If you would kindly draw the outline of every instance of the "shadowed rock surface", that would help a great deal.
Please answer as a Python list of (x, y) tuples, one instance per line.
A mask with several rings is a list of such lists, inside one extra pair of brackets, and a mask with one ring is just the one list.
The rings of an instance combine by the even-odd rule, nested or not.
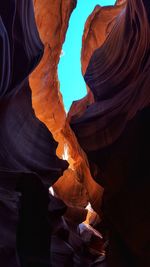
[[(122, 3), (126, 1), (118, 1), (115, 6), (110, 6), (102, 7), (97, 5), (91, 14), (86, 21), (83, 35), (82, 40), (81, 62), (82, 64), (82, 73), (85, 74), (86, 69), (89, 63), (91, 57), (94, 51), (98, 48), (104, 43), (114, 24), (116, 20), (118, 15), (125, 6), (125, 2), (124, 4)], [(68, 120), (73, 119), (71, 120), (77, 119), (77, 118), (82, 116), (83, 112), (84, 113), (88, 106), (94, 102), (94, 96), (92, 91), (87, 85), (87, 96), (86, 96), (80, 100), (76, 101), (74, 101), (69, 112), (68, 116)], [(120, 4), (119, 6), (117, 5)]]
[[(100, 184), (104, 186), (103, 209), (104, 217), (108, 224), (110, 241), (107, 257), (108, 266), (113, 267), (136, 267), (149, 266), (150, 245), (150, 233), (149, 229), (150, 221), (149, 195), (150, 182), (149, 153), (150, 146), (149, 137), (150, 129), (149, 125), (150, 117), (150, 87), (149, 89), (150, 78), (149, 74), (150, 70), (150, 27), (149, 23), (150, 13), (150, 6), (149, 1), (145, 0), (141, 1), (135, 0), (133, 1), (127, 1), (127, 5), (115, 20), (115, 24), (102, 45), (94, 53), (91, 58), (85, 74), (85, 80), (93, 94), (94, 98), (94, 102), (85, 109), (83, 113), (72, 118), (71, 122), (71, 126), (75, 133), (81, 146), (87, 154), (93, 175)], [(121, 8), (120, 4), (117, 8)]]
[(102, 45), (106, 39), (115, 23), (118, 15), (120, 14), (121, 10), (125, 7), (125, 3), (119, 5), (102, 7), (97, 5), (90, 16), (88, 18), (86, 22), (82, 39), (82, 50), (81, 55), (82, 67), (82, 71), (84, 75), (85, 73), (91, 57), (94, 51)]
[[(53, 184), (68, 166), (67, 162), (59, 159), (56, 155), (57, 144), (52, 135), (44, 124), (38, 120), (32, 108), (30, 87), (28, 81), (28, 76), (38, 63), (43, 55), (43, 46), (39, 38), (34, 18), (33, 5), (31, 0), (13, 1), (8, 0), (0, 3), (0, 55), (0, 123), (1, 127), (0, 136), (0, 182), (1, 192), (0, 197), (1, 201), (1, 217), (6, 219), (4, 221), (1, 219), (1, 245), (0, 260), (2, 267), (13, 266), (19, 266), (16, 256), (16, 227), (18, 228), (17, 242), (18, 250), (21, 262), (21, 266), (49, 266), (50, 262), (49, 256), (50, 236), (48, 221), (48, 205), (49, 201), (48, 192), (48, 187)], [(18, 205), (19, 200), (17, 191), (21, 192), (21, 203)], [(19, 228), (17, 226), (19, 220)], [(20, 219), (17, 215), (20, 214)], [(21, 209), (19, 212), (19, 205)]]
[[(149, 69), (148, 65), (149, 59), (149, 24), (146, 11), (142, 2), (137, 9), (137, 7), (137, 3), (128, 4), (123, 10), (118, 17), (115, 25), (104, 44), (98, 49), (94, 53), (91, 59), (85, 75), (85, 79), (91, 90), (94, 96), (95, 103), (89, 106), (82, 116), (75, 120), (75, 124), (72, 119), (72, 127), (77, 134), (79, 140), (83, 148), (87, 151), (92, 151), (110, 144), (116, 140), (123, 130), (127, 122), (133, 118), (139, 110), (149, 105), (149, 93), (148, 89), (149, 77), (148, 73)], [(136, 35), (136, 42), (133, 41)], [(136, 14), (133, 13), (136, 8)], [(100, 141), (98, 143), (97, 141), (99, 137)], [(140, 10), (142, 10), (142, 14), (140, 14)], [(89, 139), (90, 143), (86, 143)]]
[[(40, 175), (45, 181), (49, 185), (53, 184), (55, 180), (60, 176), (67, 166), (66, 162), (59, 159), (55, 154), (57, 146), (57, 144), (53, 138), (52, 135), (44, 124), (36, 118), (35, 114), (32, 108), (30, 88), (28, 82), (28, 76), (39, 61), (43, 53), (43, 46), (39, 38), (34, 19), (32, 3), (31, 0), (19, 2), (18, 0), (14, 5), (12, 1), (7, 1), (0, 6), (1, 10), (1, 55), (1, 73), (0, 102), (0, 122), (1, 124), (0, 139), (1, 152), (0, 157), (0, 167), (11, 170), (32, 171)], [(10, 17), (8, 21), (8, 6), (11, 6)], [(30, 20), (26, 19), (28, 14), (31, 15)], [(21, 10), (23, 10), (23, 14), (19, 14)], [(12, 20), (10, 19), (12, 15)]]

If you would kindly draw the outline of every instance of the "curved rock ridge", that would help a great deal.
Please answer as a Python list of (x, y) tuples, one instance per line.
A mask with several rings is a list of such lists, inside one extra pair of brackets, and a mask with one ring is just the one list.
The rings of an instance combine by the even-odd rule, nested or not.
[(44, 124), (37, 119), (32, 108), (31, 97), (31, 93), (28, 81), (28, 76), (39, 62), (43, 54), (43, 47), (38, 34), (34, 18), (32, 0), (16, 1), (8, 1), (8, 0), (0, 4), (1, 15), (0, 26), (1, 56), (0, 73), (1, 77), (0, 90), (0, 122), (1, 126), (0, 137), (0, 144), (1, 148), (0, 157), (0, 168), (4, 168), (10, 170), (35, 172), (41, 176), (50, 185), (60, 176), (67, 167), (67, 163), (59, 159), (56, 155), (57, 144)]
[[(82, 40), (81, 62), (82, 64), (82, 73), (85, 74), (85, 72), (89, 63), (90, 59), (92, 55), (96, 49), (102, 46), (113, 26), (118, 15), (125, 6), (125, 1), (117, 1), (115, 6), (107, 6), (102, 7), (97, 5), (91, 14), (86, 21), (83, 35)], [(94, 97), (92, 92), (88, 86), (87, 87), (87, 96), (80, 100), (76, 101), (73, 102), (71, 107), (69, 111), (68, 118), (69, 122), (72, 118), (72, 120), (76, 119), (81, 116), (85, 112), (86, 108), (94, 102)], [(120, 6), (117, 5), (120, 4)]]
[[(1, 98), (5, 95), (7, 95), (14, 90), (16, 86), (24, 80), (33, 69), (35, 65), (39, 62), (43, 52), (43, 46), (39, 38), (35, 24), (33, 14), (33, 10), (31, 14), (31, 1), (19, 3), (19, 1), (8, 1), (8, 0), (0, 4), (1, 16), (1, 73), (1, 81), (0, 94)], [(31, 33), (33, 26), (35, 30), (33, 36)], [(31, 16), (30, 21), (28, 17), (29, 12)], [(20, 67), (23, 61), (24, 65)], [(7, 19), (9, 14), (9, 20)], [(20, 27), (17, 27), (18, 23)]]
[(94, 52), (97, 48), (101, 47), (111, 30), (115, 23), (117, 16), (118, 16), (125, 5), (122, 0), (121, 4), (119, 1), (119, 6), (117, 2), (115, 6), (107, 6), (102, 7), (98, 5), (95, 8), (91, 14), (86, 21), (83, 35), (82, 40), (81, 63), (82, 61), (82, 70), (83, 76), (85, 73), (91, 57)]
[(86, 82), (92, 91), (95, 102), (87, 108), (82, 116), (76, 119), (71, 121), (71, 125), (81, 145), (85, 151), (93, 151), (101, 148), (113, 143), (120, 135), (124, 129), (128, 121), (130, 121), (136, 114), (139, 111), (150, 104), (149, 83), (150, 82), (149, 69), (150, 30), (149, 23), (149, 5), (147, 0), (141, 1), (136, 0), (134, 1), (128, 1), (126, 6), (118, 16), (114, 26), (107, 38), (101, 47), (94, 52), (87, 69), (84, 77)]
[[(66, 117), (66, 113), (63, 106), (62, 97), (59, 88), (59, 84), (57, 72), (57, 66), (60, 58), (62, 47), (65, 37), (69, 22), (69, 19), (72, 12), (76, 5), (76, 0), (59, 0), (55, 1), (51, 0), (43, 0), (45, 1), (35, 0), (34, 3), (35, 14), (37, 25), (41, 39), (44, 45), (44, 54), (41, 62), (34, 72), (30, 77), (30, 83), (32, 91), (32, 99), (33, 105), (35, 112), (39, 119), (43, 121), (51, 131), (55, 137), (55, 138), (59, 140), (59, 135), (61, 130), (64, 126)], [(61, 157), (63, 153), (63, 149), (59, 143), (60, 149), (58, 147), (58, 153)]]
[[(88, 162), (84, 153), (78, 143), (76, 138), (69, 125), (66, 119), (66, 115), (62, 100), (62, 97), (59, 88), (59, 84), (57, 72), (57, 67), (69, 22), (69, 19), (72, 12), (76, 5), (76, 1), (72, 0), (59, 0), (55, 1), (51, 0), (35, 0), (34, 4), (36, 20), (41, 39), (44, 45), (44, 55), (41, 62), (30, 77), (30, 83), (32, 91), (32, 97), (33, 107), (37, 116), (48, 128), (52, 133), (55, 139), (59, 144), (57, 150), (57, 155), (62, 159), (66, 145), (68, 149), (68, 161), (71, 169), (65, 171), (64, 176), (60, 178), (54, 186), (57, 191), (57, 195), (61, 197), (68, 204), (76, 205), (80, 202), (81, 206), (86, 205), (90, 199), (94, 206), (96, 206), (98, 210), (101, 197), (101, 193), (102, 189), (93, 180), (90, 173)], [(71, 198), (69, 192), (73, 192), (73, 196)], [(81, 193), (79, 195), (79, 187)]]
[(0, 123), (1, 127), (0, 134), (0, 210), (1, 217), (0, 226), (0, 248), (0, 259), (1, 265), (6, 267), (33, 266), (50, 266), (50, 226), (48, 220), (48, 213), (49, 195), (48, 188), (62, 175), (64, 170), (68, 168), (68, 163), (60, 159), (56, 156), (57, 143), (48, 129), (36, 116), (32, 107), (31, 94), (28, 77), (39, 62), (43, 54), (43, 45), (40, 40), (34, 17), (33, 6), (32, 0), (8, 0), (0, 2), (0, 88)]

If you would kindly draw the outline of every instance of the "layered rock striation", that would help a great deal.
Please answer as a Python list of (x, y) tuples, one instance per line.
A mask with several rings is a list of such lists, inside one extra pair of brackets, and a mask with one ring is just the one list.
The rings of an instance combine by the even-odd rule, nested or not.
[[(148, 65), (149, 37), (149, 24), (147, 16), (147, 12), (142, 3), (134, 15), (137, 3), (127, 5), (118, 16), (114, 27), (101, 47), (95, 51), (91, 59), (84, 77), (94, 96), (94, 103), (87, 108), (82, 116), (72, 121), (72, 126), (77, 134), (78, 139), (86, 151), (96, 150), (98, 148), (104, 147), (112, 143), (116, 140), (123, 130), (128, 121), (134, 117), (138, 111), (149, 105), (149, 99), (147, 87), (149, 77), (148, 76)], [(90, 143), (86, 147), (88, 128), (88, 124), (90, 129), (89, 136)], [(136, 42), (133, 41), (136, 35)], [(97, 140), (101, 136), (99, 143)], [(140, 9), (142, 10), (142, 14), (140, 14)], [(140, 92), (140, 98), (138, 93), (136, 92)], [(84, 136), (82, 140), (82, 132)], [(80, 127), (77, 126), (79, 122)], [(77, 127), (77, 131), (74, 129)]]
[(123, 266), (149, 266), (149, 258), (150, 252), (149, 248), (150, 234), (148, 226), (150, 222), (149, 193), (149, 176), (150, 172), (149, 165), (149, 152), (150, 146), (149, 137), (150, 129), (149, 125), (150, 115), (150, 91), (149, 87), (150, 57), (150, 6), (149, 1), (145, 0), (141, 1), (136, 0), (127, 2), (126, 6), (122, 5), (120, 0), (117, 2), (118, 6), (114, 7), (114, 11), (121, 8), (122, 10), (111, 24), (109, 29), (109, 33), (98, 49), (93, 53), (85, 73), (84, 77), (87, 84), (93, 94), (94, 100), (90, 105), (86, 106), (82, 113), (78, 113), (71, 118), (71, 126), (74, 131), (81, 146), (88, 156), (93, 177), (104, 187), (103, 208), (103, 214), (110, 232), (109, 238), (110, 240), (107, 261), (108, 259), (108, 266), (114, 266), (118, 267)]
[[(68, 163), (60, 159), (56, 156), (57, 143), (48, 129), (36, 116), (32, 107), (31, 92), (28, 80), (30, 74), (38, 64), (43, 54), (43, 44), (41, 43), (34, 19), (33, 4), (31, 0), (21, 1), (6, 1), (0, 3), (0, 44), (1, 48), (0, 55), (0, 123), (1, 127), (0, 136), (0, 145), (1, 149), (0, 156), (0, 186), (1, 220), (0, 261), (2, 266), (15, 266), (32, 266), (43, 266), (40, 261), (47, 262), (48, 267), (50, 263), (49, 255), (50, 237), (50, 233), (48, 223), (48, 205), (49, 201), (48, 188), (62, 175), (64, 170), (68, 167)], [(19, 262), (16, 251), (16, 243), (20, 262)], [(16, 239), (16, 232), (19, 233)]]
[[(98, 5), (95, 8), (86, 21), (83, 35), (82, 40), (81, 62), (83, 76), (85, 73), (91, 57), (95, 50), (103, 45), (117, 18), (117, 17), (125, 6), (125, 1), (117, 1), (115, 6), (107, 6), (102, 7)], [(74, 101), (69, 112), (68, 117), (68, 121), (73, 120), (78, 118), (79, 117), (85, 112), (86, 108), (90, 105), (95, 101), (94, 98), (92, 90), (87, 86), (87, 97), (86, 95), (83, 99), (76, 101)]]

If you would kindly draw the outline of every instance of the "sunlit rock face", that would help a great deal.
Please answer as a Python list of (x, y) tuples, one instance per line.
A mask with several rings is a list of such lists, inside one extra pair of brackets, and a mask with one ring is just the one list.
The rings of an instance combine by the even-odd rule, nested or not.
[[(90, 173), (88, 163), (85, 155), (79, 145), (66, 119), (66, 115), (62, 101), (62, 97), (59, 88), (59, 83), (57, 75), (57, 67), (66, 33), (71, 13), (76, 5), (76, 1), (61, 1), (43, 0), (45, 1), (35, 0), (34, 4), (36, 20), (41, 39), (45, 47), (43, 59), (32, 75), (30, 77), (30, 83), (32, 90), (32, 99), (33, 107), (38, 118), (45, 123), (45, 124), (52, 133), (55, 139), (59, 144), (57, 150), (57, 154), (62, 158), (64, 153), (64, 149), (67, 143), (68, 149), (68, 161), (72, 170), (73, 168), (72, 175), (70, 175), (70, 170), (64, 174), (68, 177), (68, 185), (66, 188), (62, 177), (56, 184), (57, 190), (57, 194), (62, 197), (62, 187), (65, 196), (66, 193), (65, 201), (69, 200), (68, 204), (71, 204), (69, 199), (67, 196), (70, 184), (70, 190), (74, 190), (75, 199), (80, 198), (82, 206), (83, 201), (85, 205), (88, 202), (90, 197), (92, 204), (98, 208), (101, 198), (101, 189), (93, 180)], [(81, 189), (82, 194), (79, 197), (78, 192), (79, 184)], [(72, 197), (72, 205), (76, 205), (76, 201)], [(66, 181), (66, 177), (64, 177), (65, 181)], [(72, 183), (69, 183), (70, 179)]]
[[(59, 83), (57, 75), (57, 67), (59, 60), (63, 43), (65, 39), (66, 29), (67, 31), (69, 19), (72, 12), (76, 5), (76, 1), (73, 0), (69, 1), (63, 1), (43, 0), (45, 1), (35, 0), (34, 4), (36, 20), (41, 39), (44, 45), (44, 55), (42, 61), (38, 67), (30, 77), (30, 82), (32, 89), (32, 99), (34, 108), (37, 115), (48, 127), (56, 135), (63, 128), (66, 116), (59, 88)], [(63, 149), (61, 147), (61, 153), (63, 153)]]

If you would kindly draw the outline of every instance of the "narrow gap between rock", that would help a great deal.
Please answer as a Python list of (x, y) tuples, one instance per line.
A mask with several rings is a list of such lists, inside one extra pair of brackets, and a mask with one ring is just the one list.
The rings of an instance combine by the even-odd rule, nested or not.
[(71, 105), (74, 100), (78, 100), (86, 95), (86, 87), (81, 71), (81, 64), (80, 57), (82, 45), (82, 37), (85, 23), (88, 17), (91, 13), (97, 4), (98, 5), (105, 6), (114, 4), (116, 0), (91, 0), (87, 1), (83, 0), (78, 0), (77, 6), (73, 12), (71, 17), (64, 45), (63, 46), (59, 64), (58, 67), (58, 74), (60, 82), (60, 89), (63, 96), (64, 104), (66, 112), (68, 112)]

